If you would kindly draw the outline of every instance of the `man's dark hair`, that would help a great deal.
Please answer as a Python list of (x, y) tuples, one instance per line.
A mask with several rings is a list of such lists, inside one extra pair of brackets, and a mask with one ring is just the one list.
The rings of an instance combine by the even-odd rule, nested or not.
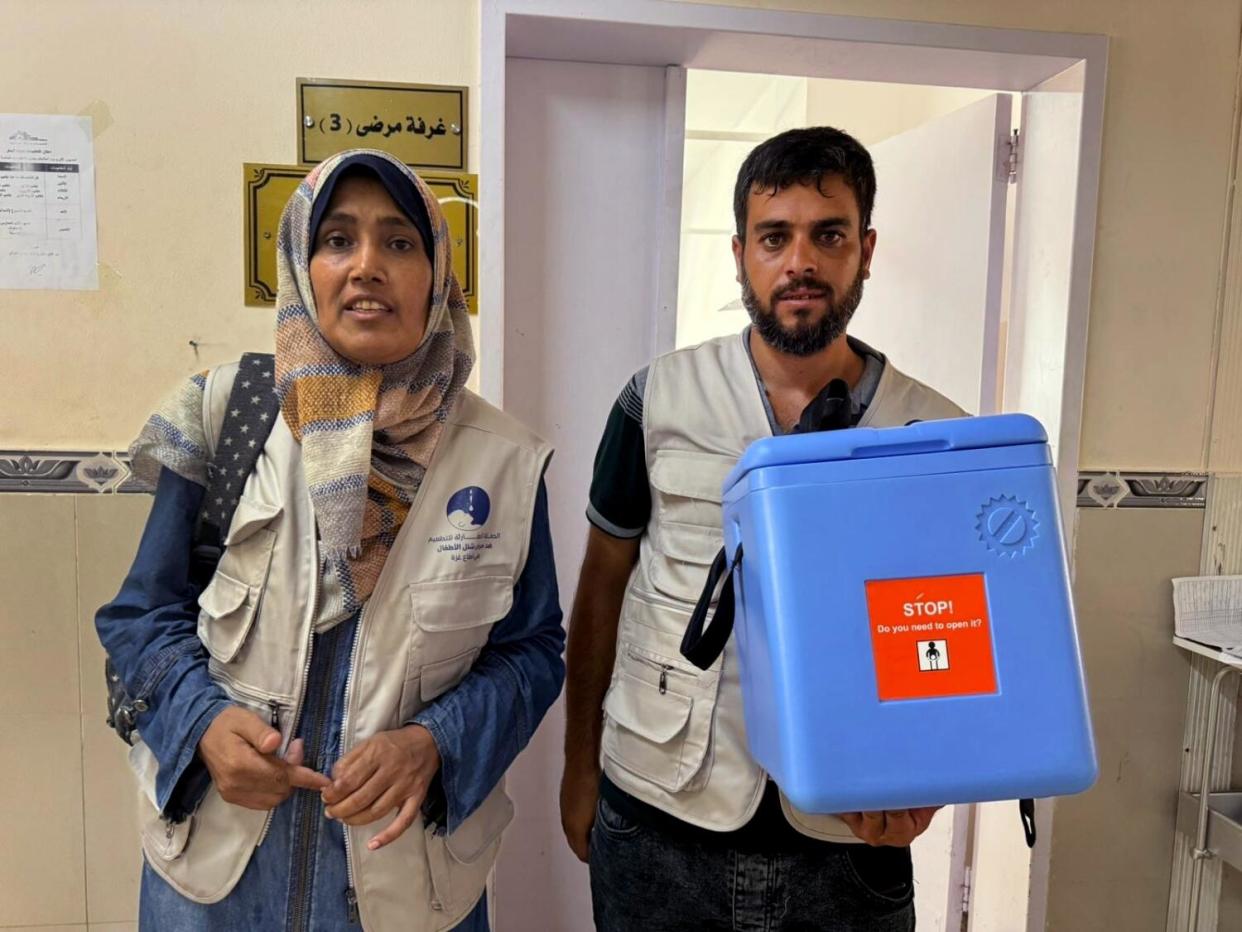
[(739, 171), (734, 192), (734, 212), (738, 237), (745, 241), (747, 217), (747, 198), (752, 191), (770, 191), (773, 195), (794, 184), (812, 184), (821, 189), (821, 178), (839, 175), (855, 195), (860, 210), (861, 234), (869, 229), (875, 197), (876, 185), (873, 163), (868, 151), (851, 135), (831, 127), (809, 127), (789, 130), (763, 142), (750, 152)]

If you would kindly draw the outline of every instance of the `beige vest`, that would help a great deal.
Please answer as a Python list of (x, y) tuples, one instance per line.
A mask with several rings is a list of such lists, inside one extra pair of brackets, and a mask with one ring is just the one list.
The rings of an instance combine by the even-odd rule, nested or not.
[[(359, 622), (352, 658), (342, 736), (342, 752), (380, 731), (398, 728), (468, 674), (494, 626), (510, 612), (515, 584), (525, 564), (537, 489), (552, 450), (523, 426), (468, 391), (462, 391), (415, 500)], [(277, 725), (287, 747), (304, 699), (319, 582), (315, 520), (302, 469), (301, 450), (280, 418), (240, 497), (217, 572), (200, 597), (199, 635), (210, 654), (210, 673), (234, 701)], [(365, 844), (383, 825), (347, 827), (346, 856), (364, 928), (372, 932), (450, 929), (478, 902), (514, 809), (501, 784), (453, 834), (443, 837), (417, 822), (394, 843), (373, 852)], [(147, 748), (139, 743), (130, 754), (143, 789), (142, 837), (147, 863), (185, 897), (204, 904), (219, 901), (233, 889), (270, 822), (271, 814), (227, 804), (212, 787), (194, 815), (179, 825), (162, 820), (154, 804), (155, 761)], [(447, 503), (456, 491), (474, 485), (487, 491), (492, 511), (481, 529), (462, 531), (448, 522)], [(217, 437), (236, 365), (212, 370), (203, 404), (209, 437)]]
[[(660, 357), (650, 366), (644, 402), (646, 455), (652, 495), (652, 514), (623, 603), (613, 678), (604, 703), (603, 766), (609, 778), (628, 793), (691, 824), (723, 832), (740, 828), (755, 815), (767, 776), (751, 758), (746, 743), (739, 673), (732, 642), (708, 671), (700, 671), (680, 655), (680, 642), (714, 556), (722, 545), (721, 485), (748, 444), (772, 433), (742, 336), (732, 335)], [(901, 426), (913, 421), (963, 416), (961, 409), (931, 389), (897, 371), (886, 363), (874, 397), (859, 426)], [(800, 813), (782, 796), (783, 812), (798, 832), (827, 841), (857, 841), (840, 818)]]

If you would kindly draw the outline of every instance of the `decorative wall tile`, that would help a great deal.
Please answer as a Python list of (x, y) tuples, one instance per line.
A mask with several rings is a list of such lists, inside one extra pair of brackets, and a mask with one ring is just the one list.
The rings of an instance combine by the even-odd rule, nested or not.
[(1079, 474), (1078, 491), (1078, 507), (1133, 508), (1194, 508), (1201, 509), (1205, 507), (1208, 478), (1205, 474), (1125, 472), (1094, 472)]
[(130, 493), (151, 491), (150, 487), (132, 475), (127, 454), (122, 452), (34, 451), (0, 451), (0, 492), (104, 493), (119, 492)]
[[(118, 452), (0, 451), (0, 492), (139, 493), (152, 491), (150, 486), (133, 475), (127, 453)], [(1082, 507), (1205, 508), (1207, 476), (1202, 474), (1127, 472), (1081, 472), (1078, 484), (1078, 506)]]

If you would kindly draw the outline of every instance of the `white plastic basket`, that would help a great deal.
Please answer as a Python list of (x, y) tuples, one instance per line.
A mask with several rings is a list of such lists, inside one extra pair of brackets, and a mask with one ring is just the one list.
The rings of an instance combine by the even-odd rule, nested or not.
[(1177, 636), (1227, 649), (1242, 647), (1242, 575), (1173, 578), (1175, 618), (1175, 631)]

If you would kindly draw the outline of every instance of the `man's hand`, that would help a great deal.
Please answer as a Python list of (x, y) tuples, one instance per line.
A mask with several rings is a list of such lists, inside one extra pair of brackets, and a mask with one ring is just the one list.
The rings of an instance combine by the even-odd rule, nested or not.
[(414, 823), (432, 780), (442, 763), (433, 737), (427, 729), (417, 724), (379, 733), (357, 745), (334, 765), (332, 783), (322, 792), (327, 816), (349, 825), (366, 825), (377, 821), (395, 810), (399, 810), (395, 820), (368, 843), (368, 849), (375, 850), (394, 841)]
[(589, 533), (569, 626), (567, 652), (565, 762), (560, 795), (562, 827), (569, 845), (579, 860), (588, 861), (590, 833), (594, 822), (600, 776), (599, 760), (603, 722), (602, 704), (613, 672), (619, 618), (627, 582), (639, 555), (640, 540), (615, 538), (592, 526)]
[(560, 803), (562, 827), (566, 838), (574, 854), (584, 863), (589, 860), (589, 840), (595, 817), (599, 791), (600, 774), (597, 766), (591, 766), (590, 762), (577, 764), (567, 759), (560, 790)]
[(904, 810), (858, 813), (846, 813), (839, 815), (856, 837), (872, 846), (886, 846), (903, 847), (908, 845), (928, 828), (934, 815), (941, 807), (936, 806)]
[(303, 766), (301, 741), (292, 742), (285, 760), (275, 755), (281, 740), (281, 734), (248, 709), (230, 705), (214, 719), (199, 742), (198, 753), (205, 764), (220, 795), (227, 802), (253, 810), (268, 810), (274, 808), (290, 796), (294, 788), (319, 790), (331, 784), (327, 777)]

